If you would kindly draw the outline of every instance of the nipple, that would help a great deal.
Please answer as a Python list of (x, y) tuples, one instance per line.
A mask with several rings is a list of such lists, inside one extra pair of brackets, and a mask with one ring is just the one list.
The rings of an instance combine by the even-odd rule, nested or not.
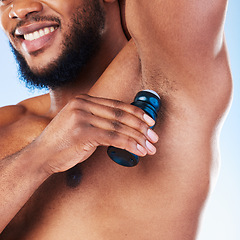
[(79, 166), (77, 165), (67, 171), (66, 174), (66, 185), (71, 188), (76, 188), (80, 183), (82, 178), (82, 174)]

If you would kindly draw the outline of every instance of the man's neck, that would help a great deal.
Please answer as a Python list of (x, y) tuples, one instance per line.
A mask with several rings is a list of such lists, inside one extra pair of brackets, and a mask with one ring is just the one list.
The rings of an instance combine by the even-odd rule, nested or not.
[(86, 65), (77, 78), (73, 83), (69, 84), (57, 89), (51, 90), (50, 89), (51, 108), (50, 106), (49, 117), (53, 117), (72, 99), (78, 95), (83, 94), (87, 94), (106, 69), (111, 62), (126, 44), (127, 40), (125, 38), (116, 45), (112, 45), (115, 47), (112, 47), (108, 44), (103, 45), (96, 56)]

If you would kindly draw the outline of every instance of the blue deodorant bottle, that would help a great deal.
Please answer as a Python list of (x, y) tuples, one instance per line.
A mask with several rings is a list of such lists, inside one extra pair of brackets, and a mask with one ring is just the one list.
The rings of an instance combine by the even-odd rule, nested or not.
[[(138, 92), (135, 98), (133, 103), (131, 103), (131, 104), (140, 108), (152, 118), (156, 121), (157, 117), (157, 114), (160, 109), (161, 103), (160, 98), (158, 94), (152, 90), (145, 90)], [(123, 149), (115, 148), (117, 147), (109, 146), (107, 152), (108, 154), (111, 159), (117, 163), (123, 166), (128, 167), (132, 167), (138, 164), (139, 160), (139, 156), (138, 156)], [(150, 127), (153, 128), (154, 126)]]

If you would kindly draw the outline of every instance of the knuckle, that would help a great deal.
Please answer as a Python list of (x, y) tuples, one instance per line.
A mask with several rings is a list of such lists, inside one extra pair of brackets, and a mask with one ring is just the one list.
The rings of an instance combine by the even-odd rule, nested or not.
[(85, 106), (88, 102), (87, 99), (81, 98), (76, 97), (76, 98), (71, 99), (69, 102), (70, 107), (73, 109), (80, 109), (84, 107), (84, 104)]
[(121, 101), (117, 100), (113, 100), (113, 107), (119, 108), (118, 107), (122, 106), (123, 103)]
[(137, 129), (143, 133), (145, 133), (146, 132), (148, 128), (147, 124), (139, 119), (136, 124)]
[(91, 97), (89, 95), (85, 94), (81, 94), (76, 97), (79, 99), (83, 99), (87, 100)]
[(68, 104), (70, 107), (70, 108), (74, 109), (78, 108), (79, 104), (79, 102), (77, 98), (75, 98), (71, 99), (68, 103)]
[(147, 140), (146, 139), (145, 135), (139, 132), (137, 132), (136, 135), (135, 139), (136, 139), (140, 142)]
[(74, 127), (79, 125), (80, 118), (78, 113), (77, 115), (76, 111), (75, 113), (74, 111), (69, 118), (69, 122), (71, 122), (71, 126), (73, 126)]
[(127, 137), (125, 145), (125, 148), (133, 147), (136, 143), (136, 142), (133, 138), (129, 137)]
[(125, 113), (124, 112), (124, 111), (118, 108), (117, 108), (113, 110), (113, 113), (116, 119), (119, 119), (123, 117)]
[(72, 136), (78, 141), (82, 138), (79, 136), (84, 136), (85, 141), (91, 134), (92, 136), (93, 131), (96, 132), (96, 131), (95, 127), (91, 124), (87, 122), (82, 121), (76, 125), (72, 133)]
[(74, 110), (71, 112), (70, 119), (74, 122), (78, 122), (80, 118), (80, 114), (81, 116), (80, 111)]
[(118, 139), (119, 139), (119, 134), (115, 131), (108, 131), (107, 133), (107, 137), (114, 141)]
[(114, 130), (120, 130), (122, 127), (121, 123), (117, 121), (112, 121), (111, 124)]
[(144, 114), (144, 111), (140, 108), (134, 105), (131, 105), (132, 109), (132, 113), (137, 116), (140, 116)]
[(71, 120), (76, 124), (80, 124), (78, 123), (83, 122), (87, 120), (89, 121), (90, 116), (88, 115), (90, 114), (86, 114), (88, 113), (82, 110), (78, 110), (76, 109), (72, 111), (71, 116)]

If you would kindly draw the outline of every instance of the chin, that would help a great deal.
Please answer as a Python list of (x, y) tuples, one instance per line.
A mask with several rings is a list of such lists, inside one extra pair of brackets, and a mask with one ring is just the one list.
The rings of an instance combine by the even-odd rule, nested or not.
[(51, 71), (51, 70), (54, 66), (58, 59), (53, 59), (49, 60), (49, 57), (44, 57), (46, 56), (36, 59), (26, 60), (27, 63), (31, 71), (35, 74), (39, 75), (43, 75)]

